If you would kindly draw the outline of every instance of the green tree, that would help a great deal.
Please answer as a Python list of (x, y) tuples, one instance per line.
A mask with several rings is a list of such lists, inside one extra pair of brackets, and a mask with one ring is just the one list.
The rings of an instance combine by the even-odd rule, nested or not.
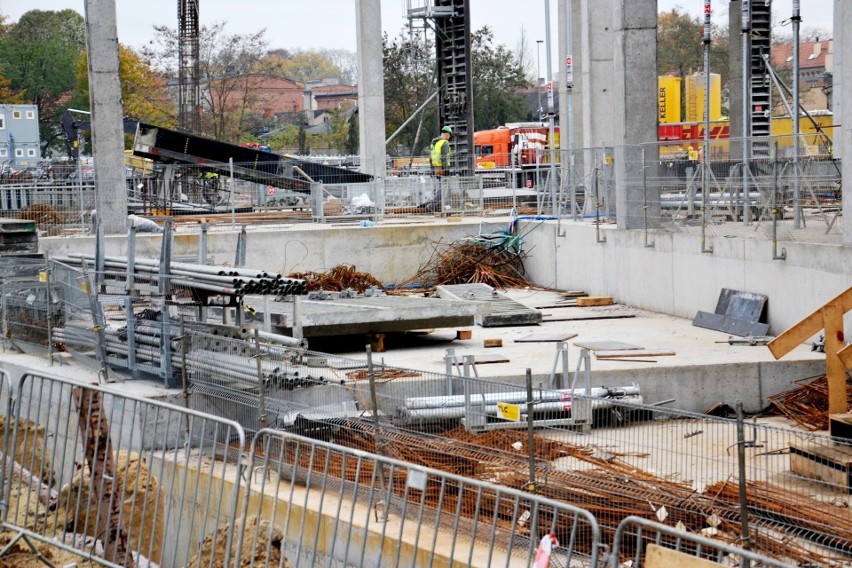
[(61, 104), (62, 98), (74, 87), (76, 63), (85, 46), (85, 22), (82, 16), (73, 10), (67, 9), (59, 11), (32, 10), (23, 14), (18, 22), (8, 27), (0, 37), (0, 66), (9, 82), (11, 93), (20, 94), (26, 102), (36, 105), (38, 110), (42, 153), (47, 154), (50, 148), (61, 148), (59, 120), (64, 108)]
[(359, 121), (357, 109), (351, 113), (348, 122), (347, 139), (346, 141), (345, 152), (350, 155), (354, 155), (359, 154), (360, 150), (359, 131)]
[(474, 105), (474, 119), (477, 130), (496, 128), (507, 123), (523, 120), (527, 113), (524, 99), (517, 94), (519, 90), (530, 86), (522, 64), (515, 55), (505, 45), (493, 45), (493, 32), (486, 26), (471, 34)]
[[(411, 37), (407, 34), (402, 34), (391, 41), (386, 34), (383, 39), (383, 51), (386, 136), (395, 132), (436, 89), (434, 73), (435, 61), (433, 43), (420, 37)], [(393, 141), (393, 145), (388, 147), (389, 153), (400, 156), (423, 154), (428, 149), (434, 127), (437, 123), (437, 104), (433, 100), (424, 110), (422, 116), (417, 120), (411, 121)], [(424, 123), (427, 130), (423, 133)]]
[(308, 142), (308, 138), (306, 130), (306, 125), (307, 117), (303, 112), (303, 116), (300, 117), (297, 141), (298, 147), (298, 155), (306, 156), (310, 154), (310, 145)]

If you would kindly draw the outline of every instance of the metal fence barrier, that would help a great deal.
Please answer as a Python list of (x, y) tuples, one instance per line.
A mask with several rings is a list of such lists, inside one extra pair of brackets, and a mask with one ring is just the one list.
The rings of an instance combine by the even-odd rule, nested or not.
[(121, 395), (99, 387), (85, 386), (66, 379), (26, 374), (17, 388), (17, 407), (6, 423), (10, 431), (4, 463), (2, 527), (18, 534), (0, 553), (0, 559), (16, 542), (22, 541), (34, 549), (38, 541), (106, 566), (142, 566), (148, 561), (164, 566), (202, 566), (202, 558), (215, 554), (230, 559), (233, 530), (217, 530), (221, 525), (234, 526), (239, 493), (238, 477), (245, 440), (244, 430), (234, 422), (160, 402)]
[[(749, 566), (753, 568), (784, 568), (798, 565), (770, 558), (727, 543), (683, 531), (673, 527), (638, 517), (632, 516), (624, 519), (619, 525), (614, 538), (610, 560), (610, 568), (618, 568), (626, 564), (621, 563), (620, 557), (629, 555), (631, 559), (629, 566), (633, 568), (661, 568), (667, 566), (676, 566), (678, 562), (684, 562), (685, 558), (681, 554), (697, 557), (726, 566), (734, 565), (742, 567)], [(676, 551), (671, 557), (663, 552), (654, 551), (654, 547)]]
[[(536, 555), (542, 539), (551, 540), (550, 566), (598, 566), (605, 554), (597, 521), (587, 510), (540, 496), (353, 449), (327, 442), (265, 428), (257, 433), (251, 445), (250, 482), (242, 515), (247, 521), (238, 542), (238, 555), (247, 556), (239, 547), (247, 545), (258, 566), (280, 565), (280, 558), (271, 552), (270, 543), (280, 541), (281, 552), (293, 566), (360, 566), (365, 567), (454, 565), (455, 561), (467, 566), (527, 566)], [(250, 523), (253, 533), (244, 534)]]

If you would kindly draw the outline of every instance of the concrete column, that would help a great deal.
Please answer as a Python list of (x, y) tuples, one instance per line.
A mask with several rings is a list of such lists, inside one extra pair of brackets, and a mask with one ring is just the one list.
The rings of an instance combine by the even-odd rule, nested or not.
[[(590, 148), (615, 144), (615, 117), (611, 111), (615, 102), (613, 95), (614, 65), (613, 10), (623, 0), (573, 0), (572, 19), (573, 36), (577, 54), (574, 60), (575, 87), (574, 92), (575, 147)], [(584, 156), (585, 163), (590, 163), (590, 156)]]
[(650, 227), (658, 224), (660, 211), (659, 194), (654, 185), (650, 185), (646, 194), (643, 182), (643, 173), (652, 181), (657, 175), (653, 166), (658, 163), (657, 128), (657, 83), (656, 54), (657, 0), (616, 0), (614, 15), (615, 46), (614, 61), (614, 91), (612, 112), (615, 134), (616, 217), (618, 229), (643, 229), (646, 207)]
[(358, 92), (359, 132), (361, 172), (384, 178), (386, 169), (384, 92), (383, 87), (383, 62), (381, 12), (380, 0), (357, 0), (356, 9), (358, 76)]
[(123, 112), (120, 82), (115, 0), (85, 0), (85, 14), (87, 34), (88, 69), (97, 215), (105, 234), (123, 233), (126, 229), (127, 209), (127, 192), (124, 167)]
[(734, 141), (737, 139), (741, 139), (743, 135), (743, 100), (742, 83), (743, 79), (742, 58), (742, 0), (731, 0), (729, 6), (729, 67), (728, 76), (730, 141), (731, 139), (730, 153), (732, 157), (742, 155), (741, 146)]
[[(834, 124), (838, 126), (834, 130), (834, 155), (841, 159), (843, 186), (842, 206), (844, 212), (852, 212), (852, 90), (845, 89), (845, 73), (848, 61), (852, 61), (852, 33), (845, 35), (845, 30), (852, 29), (852, 7), (847, 0), (835, 0), (834, 7), (834, 67), (833, 84)], [(852, 246), (852, 222), (843, 222), (843, 246)]]

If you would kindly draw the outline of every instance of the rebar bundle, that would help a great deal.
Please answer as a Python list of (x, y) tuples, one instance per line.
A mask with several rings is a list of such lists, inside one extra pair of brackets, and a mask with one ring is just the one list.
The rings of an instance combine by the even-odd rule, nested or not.
[[(630, 515), (663, 520), (672, 526), (680, 524), (688, 531), (697, 532), (712, 529), (718, 539), (733, 543), (739, 536), (739, 499), (737, 483), (718, 483), (698, 493), (689, 481), (675, 481), (639, 468), (623, 459), (629, 455), (610, 451), (603, 453), (591, 447), (572, 444), (536, 436), (534, 449), (537, 494), (585, 508), (595, 515), (606, 538), (611, 538), (621, 520)], [(339, 422), (334, 443), (475, 479), (515, 488), (526, 488), (529, 480), (526, 468), (519, 465), (527, 457), (527, 433), (518, 431), (496, 431), (474, 435), (460, 428), (443, 433), (440, 437), (428, 438), (385, 428), (380, 430), (380, 449), (373, 425), (353, 420)], [(852, 550), (852, 520), (847, 509), (827, 504), (768, 483), (748, 483), (749, 506), (755, 513), (752, 525), (759, 528), (750, 539), (750, 548), (758, 552), (803, 563), (832, 564), (822, 547), (836, 550)], [(475, 521), (475, 517), (513, 519), (512, 510), (502, 510), (505, 504), (494, 498), (477, 498), (474, 493), (461, 490), (440, 502), (441, 488), (427, 486), (425, 500), (432, 506), (458, 512)], [(298, 465), (304, 468), (327, 468), (329, 474), (345, 479), (368, 481), (373, 474), (371, 468), (343, 461), (339, 455), (316, 458), (303, 454)], [(391, 481), (394, 494), (400, 497), (405, 495), (406, 475), (401, 473)], [(570, 469), (554, 468), (553, 461), (561, 458), (572, 458), (580, 464)], [(815, 542), (811, 538), (836, 528), (837, 537), (830, 542)], [(571, 527), (557, 526), (557, 538), (567, 537)], [(516, 533), (523, 528), (507, 526), (505, 530)], [(583, 537), (576, 540), (582, 549)]]
[[(827, 430), (829, 426), (828, 409), (828, 387), (826, 375), (815, 378), (809, 378), (795, 381), (799, 386), (772, 396), (767, 397), (773, 408), (806, 430), (810, 431)], [(847, 408), (852, 410), (852, 391), (847, 387)]]
[(307, 291), (323, 290), (328, 291), (341, 291), (349, 289), (362, 293), (369, 288), (374, 287), (382, 288), (383, 284), (371, 274), (357, 271), (354, 265), (337, 265), (326, 272), (291, 273), (288, 277), (307, 281)]
[(510, 247), (496, 246), (488, 246), (479, 242), (473, 242), (465, 240), (446, 245), (435, 245), (432, 256), (413, 277), (399, 284), (398, 288), (418, 284), (427, 288), (450, 284), (483, 283), (498, 289), (526, 286), (528, 283), (524, 275), (523, 261), (524, 253), (514, 250)]

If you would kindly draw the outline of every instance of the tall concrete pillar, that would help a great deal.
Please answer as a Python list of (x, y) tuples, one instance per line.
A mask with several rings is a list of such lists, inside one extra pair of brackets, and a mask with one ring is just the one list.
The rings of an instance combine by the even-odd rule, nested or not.
[(650, 184), (646, 190), (642, 175), (652, 180), (656, 178), (655, 166), (658, 162), (657, 81), (656, 58), (657, 0), (617, 0), (613, 17), (615, 35), (614, 68), (614, 91), (612, 113), (614, 119), (615, 141), (616, 217), (618, 229), (642, 229), (645, 225), (646, 213), (650, 227), (659, 224), (660, 206), (658, 191)]
[[(852, 32), (847, 35), (844, 30), (852, 30), (852, 7), (847, 0), (835, 0), (834, 7), (834, 65), (833, 86), (834, 124), (839, 126), (834, 128), (834, 156), (841, 158), (842, 188), (842, 206), (844, 212), (852, 212), (852, 90), (845, 89), (846, 80), (845, 76), (846, 68), (852, 60)], [(852, 222), (843, 222), (843, 246), (852, 246)]]
[(97, 216), (106, 234), (122, 233), (126, 230), (127, 208), (127, 189), (125, 181), (123, 123), (123, 112), (119, 74), (119, 63), (115, 0), (85, 0), (85, 15), (87, 34), (88, 69)]
[(384, 178), (386, 169), (384, 92), (383, 87), (383, 62), (381, 12), (380, 0), (357, 0), (356, 8), (358, 76), (358, 92), (359, 132), (361, 172)]
[[(615, 118), (611, 112), (615, 103), (613, 90), (614, 66), (613, 12), (616, 4), (623, 0), (572, 0), (572, 25), (576, 56), (574, 60), (574, 102), (575, 146), (579, 148), (610, 146), (615, 143)], [(592, 157), (584, 156), (585, 162), (590, 163)]]
[(742, 30), (742, 0), (731, 0), (729, 6), (729, 57), (728, 62), (729, 66), (728, 75), (730, 141), (730, 156), (741, 156), (741, 147), (735, 140), (743, 138), (743, 88), (742, 45), (743, 41)]

